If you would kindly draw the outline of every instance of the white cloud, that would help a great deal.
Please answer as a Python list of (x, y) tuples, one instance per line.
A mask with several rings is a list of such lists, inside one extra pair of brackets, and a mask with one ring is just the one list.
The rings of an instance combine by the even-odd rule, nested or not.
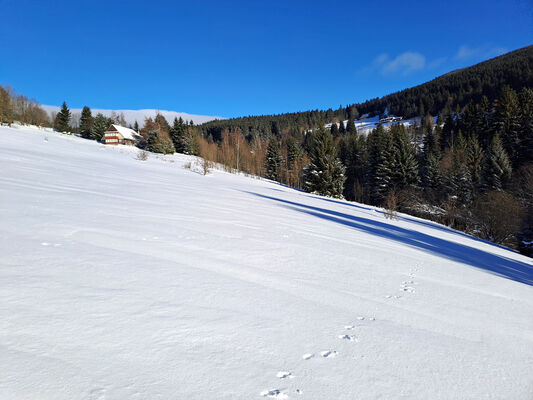
[(467, 45), (461, 45), (458, 50), (454, 58), (455, 60), (462, 61), (476, 59), (485, 59), (497, 56), (506, 53), (507, 49), (500, 47), (495, 47), (486, 45), (478, 47), (471, 47)]
[(392, 59), (386, 54), (379, 55), (372, 63), (372, 69), (380, 71), (384, 75), (406, 75), (412, 72), (424, 69), (426, 64), (426, 57), (417, 52), (405, 52)]

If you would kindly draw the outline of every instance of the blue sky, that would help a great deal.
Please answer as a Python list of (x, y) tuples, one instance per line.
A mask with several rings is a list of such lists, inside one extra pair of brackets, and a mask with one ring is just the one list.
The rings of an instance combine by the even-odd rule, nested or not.
[(35, 98), (42, 104), (58, 105), (64, 100), (73, 108), (82, 107), (124, 109), (153, 108), (227, 117), (332, 108), (362, 101), (422, 83), (442, 74), (533, 43), (533, 1), (514, 0), (498, 1), (321, 1), (89, 1), (48, 1), (0, 0), (0, 84), (9, 84), (19, 92)]

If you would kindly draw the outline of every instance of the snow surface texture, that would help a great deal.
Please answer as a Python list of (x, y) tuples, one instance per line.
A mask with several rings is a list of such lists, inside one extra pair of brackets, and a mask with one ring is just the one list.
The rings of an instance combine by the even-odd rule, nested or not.
[[(172, 111), (151, 109), (131, 110), (119, 110), (97, 109), (91, 109), (93, 117), (100, 113), (110, 118), (113, 112), (117, 115), (124, 114), (125, 121), (133, 126), (136, 120), (140, 126), (143, 126), (145, 118), (154, 118), (158, 113), (162, 114), (171, 125), (175, 117), (176, 118), (183, 118), (183, 120), (188, 121), (192, 120), (196, 125), (217, 119), (225, 119), (225, 118), (214, 116), (196, 115)], [(61, 109), (58, 106), (42, 105), (42, 108), (49, 113), (56, 113)], [(78, 116), (81, 115), (81, 109), (70, 109), (71, 113)]]
[(398, 221), (387, 221), (378, 208), (308, 195), (267, 181), (216, 171), (206, 176), (182, 167), (192, 156), (150, 156), (147, 161), (136, 160), (137, 148), (106, 146), (80, 138), (26, 128), (0, 128), (0, 399), (449, 399), (533, 399), (533, 267), (531, 259), (433, 223), (401, 214)]

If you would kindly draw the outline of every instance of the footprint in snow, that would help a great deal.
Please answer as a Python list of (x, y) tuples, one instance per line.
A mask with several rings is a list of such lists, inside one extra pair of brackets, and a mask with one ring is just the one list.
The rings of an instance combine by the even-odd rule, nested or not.
[(281, 379), (290, 378), (294, 378), (294, 377), (291, 372), (285, 371), (279, 371), (276, 375), (276, 377)]
[(335, 351), (327, 350), (329, 351), (323, 351), (319, 354), (324, 358), (332, 358), (337, 356), (339, 352)]
[(303, 394), (303, 391), (300, 389), (296, 389), (295, 393), (296, 392), (298, 394)]
[(314, 354), (310, 353), (307, 353), (302, 356), (302, 357), (304, 360), (308, 360), (314, 357)]
[(343, 328), (347, 330), (351, 330), (355, 329), (355, 326), (354, 325), (347, 325)]
[(266, 390), (260, 393), (261, 396), (275, 399), (280, 400), (284, 400), (289, 399), (289, 397), (279, 389), (274, 389), (270, 390)]
[(339, 335), (338, 338), (340, 339), (347, 340), (352, 342), (356, 342), (360, 341), (353, 335), (350, 335), (344, 334), (346, 335)]

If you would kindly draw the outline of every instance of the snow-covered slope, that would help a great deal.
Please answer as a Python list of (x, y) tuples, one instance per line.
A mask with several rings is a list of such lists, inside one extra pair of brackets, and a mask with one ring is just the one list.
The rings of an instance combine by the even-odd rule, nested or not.
[[(132, 125), (132, 127), (136, 120), (141, 127), (142, 127), (145, 118), (154, 118), (158, 112), (161, 114), (171, 123), (176, 118), (181, 118), (186, 121), (192, 121), (196, 124), (200, 124), (206, 122), (217, 119), (224, 119), (224, 118), (215, 116), (197, 115), (165, 110), (146, 109), (136, 110), (119, 110), (97, 109), (91, 109), (93, 116), (99, 113), (109, 117), (114, 113), (117, 115), (123, 114), (126, 122)], [(61, 109), (58, 106), (42, 105), (42, 108), (49, 113), (56, 113)], [(81, 114), (81, 109), (71, 109), (71, 113), (78, 119)]]
[[(361, 118), (354, 121), (354, 124), (357, 130), (357, 133), (363, 135), (367, 136), (370, 132), (378, 126), (380, 122), (379, 116), (368, 117), (367, 114)], [(405, 126), (406, 128), (410, 127), (414, 125), (420, 125), (420, 117), (414, 117), (416, 118), (404, 119), (399, 120), (392, 122), (382, 122), (381, 124), (385, 129), (389, 129), (392, 125), (396, 125), (396, 124)], [(325, 124), (325, 129), (331, 129), (332, 123)], [(347, 127), (349, 120), (345, 120), (341, 123), (343, 123), (344, 127)], [(434, 117), (434, 121), (435, 123), (438, 117)], [(341, 125), (337, 122), (337, 126)]]
[(136, 160), (134, 147), (109, 147), (75, 137), (25, 128), (0, 128), (0, 399), (400, 399), (533, 399), (533, 267), (531, 259), (432, 223), (403, 215), (396, 221), (386, 220), (378, 208), (317, 197), (265, 181), (216, 171), (206, 177), (182, 166), (192, 158), (179, 155)]

